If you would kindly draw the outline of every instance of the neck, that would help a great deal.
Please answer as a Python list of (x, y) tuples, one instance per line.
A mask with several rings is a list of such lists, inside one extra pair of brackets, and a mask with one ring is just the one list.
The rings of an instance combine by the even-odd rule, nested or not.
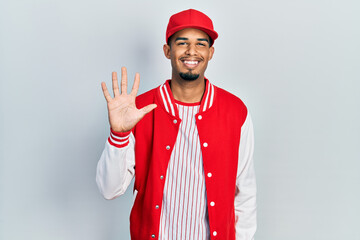
[(177, 78), (172, 78), (171, 85), (171, 89), (174, 99), (181, 102), (188, 103), (193, 103), (200, 102), (204, 94), (205, 90), (205, 78), (200, 76), (198, 79), (191, 81), (187, 81), (182, 79), (180, 80)]

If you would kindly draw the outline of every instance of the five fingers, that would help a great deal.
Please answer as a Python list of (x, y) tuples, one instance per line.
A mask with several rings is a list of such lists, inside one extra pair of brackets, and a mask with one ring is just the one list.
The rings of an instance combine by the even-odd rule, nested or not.
[[(121, 94), (127, 94), (127, 71), (125, 67), (121, 67), (121, 92), (120, 94), (119, 88), (117, 74), (117, 72), (112, 72), (112, 86), (114, 97), (118, 96)], [(133, 87), (131, 93), (132, 95), (136, 96), (139, 88), (140, 78), (140, 77), (139, 73), (136, 73), (134, 82)], [(112, 98), (104, 82), (101, 83), (101, 84), (104, 96), (107, 101), (110, 101)]]

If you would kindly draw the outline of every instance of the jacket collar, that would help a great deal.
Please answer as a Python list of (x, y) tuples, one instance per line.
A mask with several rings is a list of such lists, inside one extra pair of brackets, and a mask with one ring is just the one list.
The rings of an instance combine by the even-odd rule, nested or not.
[[(171, 115), (175, 117), (178, 117), (178, 111), (173, 95), (171, 91), (170, 84), (171, 80), (167, 80), (166, 82), (158, 87), (158, 93), (160, 97), (160, 101), (164, 107), (167, 112)], [(200, 106), (199, 113), (204, 112), (211, 108), (213, 105), (215, 97), (215, 90), (214, 85), (210, 83), (208, 79), (205, 78), (205, 92), (200, 103)]]

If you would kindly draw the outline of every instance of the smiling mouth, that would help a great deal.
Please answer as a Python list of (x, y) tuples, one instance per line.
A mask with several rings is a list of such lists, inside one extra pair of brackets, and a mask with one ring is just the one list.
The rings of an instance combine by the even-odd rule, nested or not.
[(182, 62), (184, 63), (186, 67), (191, 68), (192, 68), (196, 67), (199, 63), (199, 61), (195, 60), (183, 60)]

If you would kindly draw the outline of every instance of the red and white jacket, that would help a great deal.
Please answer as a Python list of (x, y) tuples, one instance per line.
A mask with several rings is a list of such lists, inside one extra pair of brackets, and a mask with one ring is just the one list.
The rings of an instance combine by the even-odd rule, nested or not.
[[(196, 116), (196, 124), (200, 139), (207, 198), (208, 212), (211, 239), (232, 240), (253, 240), (256, 229), (256, 184), (253, 163), (253, 128), (251, 118), (244, 103), (237, 97), (224, 90), (213, 85), (206, 79), (206, 89), (202, 99), (199, 112)], [(135, 175), (134, 191), (136, 196), (130, 217), (130, 224), (131, 240), (158, 239), (160, 219), (160, 212), (158, 206), (162, 204), (164, 186), (169, 159), (175, 143), (181, 121), (170, 88), (170, 79), (166, 83), (135, 98), (138, 109), (151, 103), (158, 104), (156, 108), (142, 119), (130, 133), (117, 133), (112, 131), (101, 157), (98, 163), (96, 181), (101, 192), (106, 199), (113, 199), (123, 194)]]

